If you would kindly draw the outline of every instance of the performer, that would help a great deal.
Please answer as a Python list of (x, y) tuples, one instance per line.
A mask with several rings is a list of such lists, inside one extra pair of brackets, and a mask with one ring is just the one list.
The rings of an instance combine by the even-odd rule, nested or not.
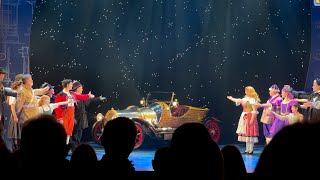
[[(297, 103), (297, 101), (293, 99), (292, 89), (289, 85), (285, 85), (282, 89), (282, 93), (281, 95), (283, 99), (280, 106), (280, 115), (284, 116), (290, 114), (288, 113), (292, 113), (291, 107), (296, 103)], [(271, 128), (270, 131), (273, 135), (273, 136), (284, 127), (284, 126), (289, 124), (290, 123), (286, 120), (282, 121), (277, 118), (276, 118), (273, 123)]]
[[(66, 131), (67, 135), (67, 142), (65, 143), (69, 144), (70, 136), (72, 136), (72, 134), (74, 126), (74, 103), (69, 103), (66, 105), (62, 105), (55, 109), (55, 113), (57, 118), (63, 125)], [(78, 100), (85, 100), (90, 98), (94, 98), (95, 97), (91, 93), (87, 94), (79, 94), (71, 92), (70, 91), (72, 88), (72, 80), (70, 79), (66, 79), (62, 81), (63, 91), (60, 92), (56, 97), (56, 103), (63, 102), (67, 100), (68, 99), (72, 99), (76, 102)]]
[(257, 109), (259, 105), (258, 104), (260, 101), (259, 97), (254, 88), (250, 86), (246, 86), (248, 87), (245, 87), (245, 94), (244, 98), (240, 99), (234, 98), (231, 96), (227, 96), (228, 99), (236, 103), (237, 106), (242, 105), (243, 109), (243, 111), (241, 115), (238, 123), (238, 127), (236, 132), (238, 135), (238, 141), (242, 142), (246, 142), (246, 148), (245, 153), (249, 154), (253, 154), (254, 143), (258, 142), (259, 131), (258, 126), (257, 116), (258, 112)]
[[(8, 138), (12, 140), (12, 152), (19, 148), (21, 136), (21, 131), (23, 122), (18, 120), (17, 114), (15, 109), (16, 97), (10, 96), (7, 98), (8, 104), (10, 107), (11, 114), (10, 119), (8, 123)], [(17, 80), (19, 81), (14, 81), (11, 86), (11, 90), (17, 93), (22, 84), (22, 81), (21, 81)]]
[(1, 131), (0, 136), (3, 138), (5, 128), (4, 125), (4, 118), (5, 120), (4, 113), (4, 104), (6, 100), (6, 96), (12, 96), (16, 97), (17, 95), (17, 93), (12, 91), (11, 90), (4, 87), (2, 83), (4, 79), (7, 72), (3, 67), (0, 67), (0, 133)]
[(300, 104), (299, 103), (295, 103), (291, 108), (292, 112), (287, 115), (282, 116), (277, 113), (273, 111), (272, 112), (275, 116), (277, 118), (281, 120), (286, 120), (290, 123), (287, 124), (291, 125), (295, 123), (302, 123), (303, 121), (303, 116), (298, 110), (300, 106)]
[(55, 97), (54, 92), (55, 94), (54, 87), (55, 86), (50, 85), (50, 84), (46, 82), (42, 84), (41, 87), (42, 88), (44, 88), (48, 86), (49, 87), (49, 91), (45, 94), (48, 95), (50, 98), (50, 103), (55, 103)]
[[(83, 130), (89, 127), (87, 113), (87, 109), (90, 105), (93, 102), (97, 102), (102, 101), (106, 99), (105, 97), (100, 96), (98, 97), (92, 98), (82, 101), (78, 101), (76, 105), (75, 106), (75, 126), (73, 132), (72, 139), (71, 137), (73, 144), (72, 142), (73, 147), (75, 147), (81, 143), (82, 136), (83, 132)], [(82, 84), (78, 81), (77, 81), (73, 83), (73, 89), (74, 93), (76, 93), (80, 95), (83, 93), (83, 88)]]
[(46, 93), (49, 89), (49, 87), (47, 87), (40, 89), (34, 89), (32, 88), (33, 84), (33, 80), (31, 75), (29, 74), (24, 74), (22, 80), (22, 86), (18, 92), (18, 94), (16, 102), (16, 108), (19, 121), (23, 122), (23, 123), (31, 118), (35, 117), (35, 116), (39, 115), (39, 111), (38, 104), (36, 96), (42, 95)]
[(264, 123), (263, 124), (263, 132), (266, 140), (266, 144), (269, 144), (274, 134), (270, 133), (270, 130), (274, 121), (275, 117), (272, 113), (272, 111), (277, 112), (275, 113), (280, 113), (280, 107), (282, 100), (282, 99), (279, 93), (280, 91), (277, 85), (275, 84), (269, 88), (269, 93), (270, 97), (266, 103), (259, 106), (264, 108), (261, 118), (260, 122)]
[(38, 101), (39, 109), (39, 113), (41, 114), (45, 114), (52, 115), (53, 111), (61, 105), (65, 105), (69, 103), (73, 103), (75, 101), (72, 99), (70, 99), (66, 101), (57, 103), (50, 103), (51, 101), (50, 96), (46, 95), (42, 95), (40, 98), (39, 103)]
[(304, 109), (305, 109), (304, 114), (304, 116), (305, 122), (312, 123), (319, 123), (320, 121), (320, 78), (316, 78), (313, 82), (313, 91), (312, 93), (308, 93), (301, 91), (293, 91), (294, 96), (296, 97), (298, 102), (305, 103), (300, 107)]

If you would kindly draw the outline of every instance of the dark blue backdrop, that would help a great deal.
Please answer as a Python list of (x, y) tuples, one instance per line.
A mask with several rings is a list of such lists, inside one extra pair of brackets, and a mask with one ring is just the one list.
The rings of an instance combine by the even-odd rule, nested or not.
[[(273, 0), (265, 1), (238, 0), (172, 1), (157, 0), (151, 1), (132, 0), (80, 1), (38, 1), (34, 16), (31, 37), (30, 56), (31, 72), (34, 76), (36, 88), (46, 80), (56, 86), (56, 91), (61, 90), (60, 81), (65, 78), (81, 80), (85, 87), (85, 91), (91, 90), (96, 95), (102, 94), (108, 97), (108, 102), (92, 109), (92, 116), (99, 111), (105, 111), (113, 107), (121, 109), (132, 104), (137, 105), (146, 92), (153, 90), (175, 91), (180, 103), (196, 106), (205, 106), (211, 109), (209, 116), (214, 116), (221, 120), (222, 139), (221, 143), (236, 142), (235, 130), (241, 110), (225, 99), (228, 94), (237, 97), (244, 96), (243, 87), (249, 85), (256, 87), (262, 101), (266, 101), (268, 97), (267, 88), (275, 82), (281, 87), (285, 84), (290, 84), (296, 89), (309, 89), (313, 78), (319, 75), (319, 48), (317, 43), (320, 25), (318, 8), (314, 6), (314, 1), (304, 1), (300, 0), (286, 1)], [(0, 64), (11, 71), (7, 80), (9, 85), (15, 74), (29, 71), (28, 53), (32, 13), (36, 0), (1, 0)], [(25, 52), (26, 58), (18, 50)]]

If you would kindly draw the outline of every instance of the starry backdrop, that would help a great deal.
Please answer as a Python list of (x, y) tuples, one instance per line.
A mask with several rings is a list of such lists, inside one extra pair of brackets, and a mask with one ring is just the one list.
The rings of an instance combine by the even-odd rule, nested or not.
[[(276, 0), (181, 0), (177, 1), (169, 0), (96, 0), (85, 1), (75, 0), (38, 0), (34, 14), (32, 27), (30, 51), (30, 65), (36, 88), (46, 81), (56, 86), (55, 90), (57, 93), (62, 90), (60, 83), (64, 78), (80, 80), (84, 87), (84, 92), (91, 92), (97, 96), (102, 95), (107, 97), (107, 102), (98, 104), (90, 109), (90, 119), (97, 112), (105, 112), (112, 107), (116, 109), (123, 109), (130, 105), (139, 105), (139, 100), (150, 91), (174, 91), (180, 104), (210, 108), (208, 117), (213, 116), (220, 120), (221, 135), (220, 144), (237, 142), (236, 129), (238, 121), (242, 108), (227, 100), (226, 96), (244, 97), (244, 87), (250, 85), (255, 87), (263, 103), (268, 100), (268, 88), (275, 83), (281, 88), (287, 83), (295, 88), (303, 90), (308, 67), (310, 46), (310, 2), (303, 0), (280, 1)], [(260, 134), (260, 143), (264, 143), (261, 129)]]

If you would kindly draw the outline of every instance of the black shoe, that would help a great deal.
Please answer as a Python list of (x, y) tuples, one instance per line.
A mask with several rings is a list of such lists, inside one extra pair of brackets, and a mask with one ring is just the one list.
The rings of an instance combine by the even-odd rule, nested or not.
[(245, 151), (241, 154), (249, 154), (247, 153), (249, 152)]
[(253, 149), (252, 151), (248, 152), (248, 154), (253, 154)]

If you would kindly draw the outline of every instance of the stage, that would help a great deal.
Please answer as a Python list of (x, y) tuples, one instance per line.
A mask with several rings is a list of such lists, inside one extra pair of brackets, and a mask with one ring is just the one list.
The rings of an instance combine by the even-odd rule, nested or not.
[[(129, 159), (133, 161), (134, 166), (137, 171), (153, 171), (152, 164), (152, 160), (154, 156), (156, 149), (137, 149), (133, 151), (129, 157)], [(242, 155), (248, 173), (252, 173), (253, 172), (255, 168), (261, 153), (263, 150), (264, 146), (262, 145), (256, 145), (254, 149), (254, 153), (250, 155), (244, 154)], [(102, 146), (95, 144), (90, 143), (95, 150), (98, 158), (100, 160), (104, 154), (104, 150)], [(239, 148), (240, 152), (244, 152), (245, 148), (245, 144), (237, 144), (236, 146)], [(220, 149), (221, 148), (225, 145), (220, 145)], [(66, 158), (70, 159), (70, 155)]]

